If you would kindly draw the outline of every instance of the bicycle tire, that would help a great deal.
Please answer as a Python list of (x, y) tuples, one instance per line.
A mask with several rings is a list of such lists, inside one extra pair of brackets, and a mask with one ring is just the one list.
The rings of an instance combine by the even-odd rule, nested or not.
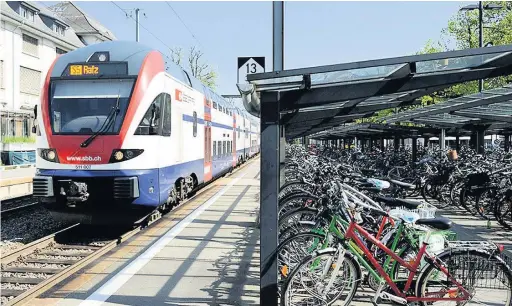
[[(485, 261), (489, 261), (491, 258), (497, 262), (496, 267), (503, 271), (503, 276), (507, 278), (509, 284), (512, 284), (512, 272), (509, 266), (505, 262), (505, 261), (495, 254), (492, 254), (488, 252), (483, 250), (469, 249), (448, 249), (437, 256), (438, 262), (447, 263), (450, 257), (465, 256), (470, 255), (476, 257), (481, 257)], [(422, 271), (418, 279), (416, 287), (416, 294), (418, 298), (422, 296), (421, 290), (426, 288), (422, 285), (425, 284), (429, 275), (433, 269), (437, 269), (435, 265), (431, 262), (427, 260), (427, 264)], [(427, 302), (419, 302), (419, 306), (423, 306), (432, 305)], [(509, 302), (505, 306), (512, 306), (512, 297)], [(466, 262), (468, 259), (462, 259), (461, 262)]]
[[(336, 249), (330, 248), (325, 250), (316, 251), (311, 255), (306, 256), (296, 268), (291, 272), (289, 276), (285, 281), (282, 288), (282, 293), (280, 297), (280, 305), (284, 306), (288, 305), (286, 298), (286, 294), (291, 282), (296, 274), (300, 271), (302, 266), (313, 260), (314, 258), (327, 255), (328, 256), (335, 256), (337, 251)], [(361, 278), (361, 271), (359, 263), (354, 259), (353, 255), (347, 252), (345, 253), (344, 262), (346, 261), (351, 264), (354, 268), (355, 275), (354, 276), (354, 288), (347, 297), (346, 301), (343, 305), (350, 305), (351, 302), (357, 291), (360, 286)], [(330, 301), (325, 304), (330, 305), (337, 301), (343, 292), (343, 291)]]

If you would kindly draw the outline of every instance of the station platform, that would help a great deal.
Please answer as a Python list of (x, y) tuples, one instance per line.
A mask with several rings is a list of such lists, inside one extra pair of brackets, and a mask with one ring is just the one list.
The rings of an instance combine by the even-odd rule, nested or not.
[(6, 200), (14, 198), (28, 195), (32, 194), (32, 182), (35, 175), (36, 170), (35, 165), (23, 165), (19, 166), (5, 166), (0, 168), (0, 201)]
[(198, 193), (196, 197), (163, 217), (156, 223), (140, 232), (88, 266), (42, 295), (31, 301), (30, 305), (231, 305), (259, 305), (259, 231), (256, 226), (257, 215), (259, 210), (259, 158), (255, 158), (246, 165), (229, 175), (216, 181)]

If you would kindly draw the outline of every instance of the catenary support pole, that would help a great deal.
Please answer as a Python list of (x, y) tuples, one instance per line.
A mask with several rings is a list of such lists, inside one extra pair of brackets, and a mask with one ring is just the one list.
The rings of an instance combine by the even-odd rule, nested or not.
[(139, 42), (139, 13), (140, 9), (138, 8), (136, 8), (135, 11), (136, 27), (136, 42)]

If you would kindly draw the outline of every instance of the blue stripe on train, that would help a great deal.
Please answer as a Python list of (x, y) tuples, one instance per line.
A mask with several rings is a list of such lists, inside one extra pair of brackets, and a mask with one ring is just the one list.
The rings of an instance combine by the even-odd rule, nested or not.
[[(199, 183), (204, 182), (204, 159), (200, 159), (158, 169), (132, 170), (51, 170), (39, 169), (39, 176), (54, 176), (74, 178), (87, 177), (130, 177), (134, 176), (138, 177), (139, 190), (140, 196), (132, 202), (132, 204), (141, 205), (157, 206), (165, 202), (172, 187), (179, 177), (186, 177), (195, 172)], [(215, 156), (212, 162), (212, 175), (216, 176), (228, 170), (232, 165), (232, 155), (228, 156)], [(150, 186), (154, 188), (153, 193), (149, 193)]]

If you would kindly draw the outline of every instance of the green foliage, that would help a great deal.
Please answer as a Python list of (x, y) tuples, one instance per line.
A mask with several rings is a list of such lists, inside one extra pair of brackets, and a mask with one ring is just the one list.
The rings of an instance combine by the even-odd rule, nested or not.
[(10, 136), (4, 136), (1, 142), (5, 144), (27, 143), (35, 143), (35, 137), (31, 136), (31, 137)]
[[(457, 11), (448, 22), (447, 27), (442, 30), (440, 39), (436, 41), (431, 39), (427, 41), (424, 47), (415, 54), (428, 54), (454, 50), (448, 46), (453, 44), (456, 49), (478, 48), (479, 44), (479, 33), (478, 10), (472, 10), (470, 11)], [(501, 5), (502, 9), (494, 10), (483, 10), (483, 46), (490, 42), (493, 46), (512, 44), (512, 2), (502, 1), (483, 1), (484, 8), (487, 4)], [(376, 113), (373, 117), (360, 120), (360, 122), (385, 122), (385, 117), (395, 113), (415, 108), (423, 107), (441, 102), (458, 97), (472, 94), (478, 92), (478, 80), (454, 85), (446, 89), (421, 97), (419, 102), (415, 105), (393, 109), (384, 110)], [(434, 61), (420, 63), (419, 70), (424, 71), (443, 69), (441, 67), (467, 67), (485, 60), (486, 58), (467, 57), (465, 58)], [(512, 82), (512, 76), (487, 79), (484, 82), (484, 90), (501, 87)], [(465, 6), (472, 3), (464, 3), (463, 6)]]
[[(202, 83), (211, 88), (215, 89), (216, 85), (216, 81), (218, 76), (216, 71), (213, 70), (208, 64), (204, 63), (202, 59), (203, 53), (195, 47), (191, 47), (187, 58), (188, 66), (189, 70), (195, 78), (199, 79)], [(177, 47), (170, 50), (170, 57), (173, 62), (182, 67), (183, 57), (183, 51), (181, 47)]]

